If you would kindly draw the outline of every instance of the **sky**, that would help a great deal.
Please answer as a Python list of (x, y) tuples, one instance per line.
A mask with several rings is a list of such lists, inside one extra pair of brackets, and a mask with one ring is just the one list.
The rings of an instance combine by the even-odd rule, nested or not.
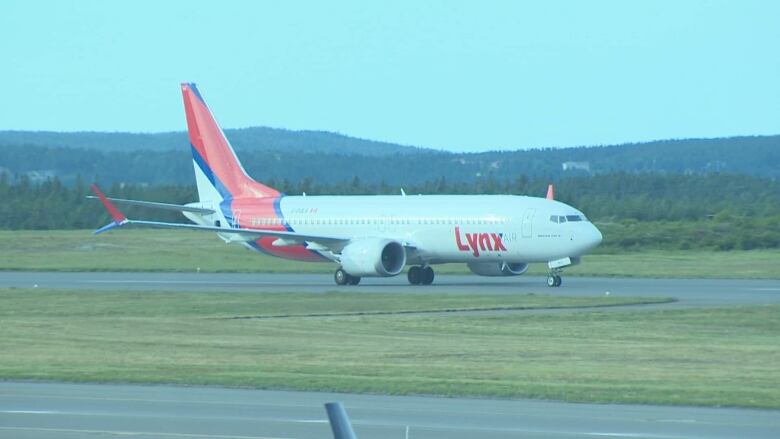
[(58, 1), (4, 0), (0, 12), (0, 130), (111, 131), (152, 132), (185, 130), (179, 82), (195, 82), (223, 128), (266, 126), (298, 130), (325, 130), (357, 137), (453, 151), (474, 151), (613, 144), (661, 139), (780, 134), (780, 1), (354, 1)]

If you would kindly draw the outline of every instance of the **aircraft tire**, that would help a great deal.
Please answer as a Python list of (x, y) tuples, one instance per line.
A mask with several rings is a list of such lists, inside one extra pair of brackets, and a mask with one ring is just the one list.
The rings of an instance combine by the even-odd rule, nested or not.
[(342, 268), (338, 268), (334, 274), (334, 280), (336, 284), (341, 286), (346, 285), (348, 284), (351, 276), (345, 272)]
[(358, 285), (360, 282), (362, 277), (349, 275), (348, 284), (349, 285)]
[(421, 284), (422, 280), (422, 271), (421, 267), (417, 266), (411, 266), (408, 271), (407, 276), (409, 283), (413, 285), (417, 285)]
[(431, 266), (427, 266), (421, 269), (422, 276), (421, 277), (421, 284), (426, 285), (431, 285), (433, 282), (435, 276), (434, 271)]

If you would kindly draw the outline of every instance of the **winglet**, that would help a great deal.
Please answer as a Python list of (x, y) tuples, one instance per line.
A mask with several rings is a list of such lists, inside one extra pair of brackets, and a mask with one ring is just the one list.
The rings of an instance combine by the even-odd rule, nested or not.
[(125, 215), (116, 208), (105, 196), (95, 184), (91, 184), (91, 189), (100, 200), (111, 216), (113, 220), (113, 222), (101, 228), (94, 232), (95, 235), (102, 233), (111, 229), (128, 223), (128, 220)]
[(546, 199), (550, 200), (554, 200), (554, 189), (553, 184), (549, 184), (548, 187), (546, 197)]

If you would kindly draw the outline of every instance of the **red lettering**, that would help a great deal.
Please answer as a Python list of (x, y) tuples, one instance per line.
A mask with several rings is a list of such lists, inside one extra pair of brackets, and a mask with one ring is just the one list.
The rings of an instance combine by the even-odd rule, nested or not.
[(479, 257), (478, 240), (478, 234), (475, 234), (467, 233), (466, 236), (469, 245), (473, 251), (472, 253), (475, 257)]
[(468, 251), (469, 247), (467, 245), (463, 244), (461, 240), (459, 227), (455, 227), (456, 243), (459, 250), (460, 251)]
[(502, 241), (502, 236), (498, 234), (492, 233), (491, 236), (493, 240), (493, 246), (496, 251), (507, 251), (507, 250)]
[(464, 242), (461, 236), (459, 227), (455, 227), (455, 240), (459, 251), (471, 251), (474, 257), (479, 257), (480, 251), (508, 251), (502, 240), (502, 234), (492, 233), (465, 233), (466, 242)]
[(482, 233), (480, 234), (479, 235), (479, 241), (480, 249), (484, 251), (486, 250), (490, 251), (494, 250), (490, 240), (490, 236), (486, 233)]

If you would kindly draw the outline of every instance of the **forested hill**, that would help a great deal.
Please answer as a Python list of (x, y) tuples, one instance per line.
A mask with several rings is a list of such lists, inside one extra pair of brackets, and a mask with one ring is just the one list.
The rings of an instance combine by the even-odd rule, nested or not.
[[(298, 131), (264, 127), (252, 127), (240, 129), (226, 129), (225, 133), (236, 150), (331, 152), (377, 156), (401, 153), (415, 153), (421, 148), (356, 138), (326, 131)], [(0, 131), (0, 147), (10, 145), (27, 145), (31, 146), (93, 149), (100, 151), (120, 151), (124, 152), (140, 150), (163, 151), (187, 149), (189, 142), (186, 132), (141, 133), (113, 132), (62, 132), (40, 131)]]
[[(334, 184), (358, 178), (363, 183), (395, 186), (416, 185), (443, 179), (450, 183), (472, 184), (487, 180), (512, 181), (522, 176), (557, 180), (568, 177), (626, 173), (697, 174), (724, 173), (777, 179), (780, 175), (780, 136), (739, 137), (711, 139), (673, 140), (609, 146), (471, 153), (451, 153), (351, 138), (331, 133), (304, 132), (255, 128), (227, 132), (249, 174), (262, 181), (281, 181), (298, 182), (308, 179), (320, 184)], [(78, 177), (103, 183), (170, 184), (191, 184), (193, 178), (190, 151), (185, 133), (140, 134), (106, 133), (50, 133), (0, 132), (0, 169), (15, 177), (28, 176), (34, 180), (56, 177), (68, 185)]]

